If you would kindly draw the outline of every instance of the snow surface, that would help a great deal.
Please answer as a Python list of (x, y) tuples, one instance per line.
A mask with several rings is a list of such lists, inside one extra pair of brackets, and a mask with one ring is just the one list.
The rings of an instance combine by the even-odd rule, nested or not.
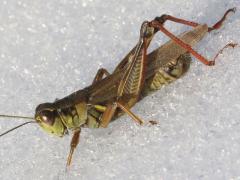
[[(129, 117), (124, 116), (112, 124), (106, 129), (83, 129), (81, 136), (81, 142), (74, 155), (71, 169), (66, 174), (65, 170), (66, 158), (69, 150), (70, 136), (62, 138), (51, 137), (34, 124), (28, 125), (5, 136), (0, 139), (0, 180), (22, 179), (27, 180), (49, 179), (53, 180), (64, 179), (104, 180), (115, 179), (153, 180), (166, 179), (223, 179), (240, 180), (240, 174), (240, 58), (240, 50), (239, 46), (234, 49), (227, 49), (217, 60), (216, 67), (208, 67), (193, 59), (192, 65), (186, 76), (146, 98), (134, 107), (133, 111), (145, 120), (157, 120), (159, 124), (153, 127), (148, 126), (142, 127), (138, 126)], [(229, 16), (223, 28), (208, 35), (194, 48), (210, 59), (213, 55), (228, 42), (235, 42), (240, 44), (240, 0), (170, 0), (166, 1), (162, 0), (127, 0), (121, 1), (103, 0), (0, 0), (0, 113), (33, 116), (36, 105), (63, 97), (90, 84), (98, 68), (103, 67), (112, 72), (115, 66), (134, 45), (138, 39), (141, 22), (152, 19), (164, 13), (191, 20), (212, 25), (218, 20), (228, 8), (237, 7), (238, 11), (233, 15)], [(0, 133), (24, 121), (7, 118), (0, 121)], [(185, 26), (167, 22), (167, 28), (177, 34), (190, 28)], [(153, 41), (151, 50), (169, 39), (159, 34)]]

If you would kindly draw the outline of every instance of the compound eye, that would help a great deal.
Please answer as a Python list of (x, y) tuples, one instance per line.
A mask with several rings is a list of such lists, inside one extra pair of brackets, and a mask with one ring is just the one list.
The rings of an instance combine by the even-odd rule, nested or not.
[(49, 125), (53, 125), (55, 120), (55, 115), (54, 111), (44, 110), (41, 112), (39, 113), (41, 114), (39, 114), (43, 123), (45, 123)]

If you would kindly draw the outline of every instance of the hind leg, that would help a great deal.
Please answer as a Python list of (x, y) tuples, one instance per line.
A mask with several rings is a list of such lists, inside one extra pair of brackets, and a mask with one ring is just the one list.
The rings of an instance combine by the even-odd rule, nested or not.
[[(199, 25), (199, 23), (195, 22), (182, 19), (174, 17), (174, 16), (163, 14), (165, 15), (159, 16), (161, 17), (157, 17), (153, 20), (160, 22), (158, 23), (164, 24), (167, 20), (182, 24), (190, 26), (195, 27)], [(213, 30), (219, 29), (222, 25), (223, 23), (226, 19), (227, 15), (231, 12), (235, 13), (236, 9), (237, 8), (230, 8), (232, 9), (228, 9), (220, 20), (215, 24), (212, 27), (208, 27), (209, 30), (207, 31), (209, 32)]]
[(103, 79), (104, 74), (105, 76), (109, 76), (110, 74), (106, 69), (102, 68), (98, 70), (97, 74), (96, 74), (94, 79), (92, 83), (93, 84), (102, 79)]
[[(166, 20), (170, 20), (175, 22), (184, 24), (195, 27), (199, 24), (197, 23), (180, 19), (167, 15), (163, 15), (163, 16), (155, 18), (155, 20), (151, 21), (150, 24), (153, 27), (162, 32), (176, 43), (187, 50), (190, 53), (194, 56), (200, 61), (206, 65), (211, 66), (215, 65), (215, 57), (213, 60), (209, 60), (204, 57), (193, 49), (192, 48), (192, 47), (181, 40), (165, 28), (163, 25)], [(232, 8), (227, 11), (221, 19), (221, 20), (216, 23), (213, 27), (208, 28), (208, 30), (209, 32), (215, 29), (219, 29), (226, 18), (227, 14), (231, 12), (235, 12), (235, 8)], [(231, 45), (227, 45), (228, 47)]]

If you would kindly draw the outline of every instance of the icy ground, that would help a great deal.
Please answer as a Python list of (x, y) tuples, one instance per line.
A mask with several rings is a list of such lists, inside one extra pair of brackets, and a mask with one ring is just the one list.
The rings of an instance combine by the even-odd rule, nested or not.
[[(137, 125), (128, 117), (124, 116), (114, 123), (110, 124), (109, 128), (96, 130), (84, 129), (81, 135), (81, 142), (74, 156), (71, 170), (65, 174), (66, 158), (69, 150), (70, 136), (62, 138), (51, 137), (35, 125), (28, 125), (5, 136), (0, 139), (0, 180), (22, 179), (29, 180), (48, 179), (52, 180), (65, 179), (103, 180), (118, 179), (151, 180), (168, 179), (223, 179), (240, 180), (240, 47), (233, 49), (226, 50), (218, 59), (215, 67), (207, 67), (193, 59), (192, 66), (186, 76), (146, 98), (134, 107), (133, 111), (145, 120), (157, 120), (159, 124), (154, 127), (141, 127)], [(115, 66), (134, 45), (138, 41), (139, 29), (142, 21), (149, 20), (164, 13), (211, 25), (217, 21), (228, 8), (237, 7), (238, 11), (233, 15), (229, 16), (223, 28), (208, 35), (194, 48), (210, 59), (218, 50), (230, 41), (240, 43), (240, 0), (167, 0), (140, 0), (117, 1), (87, 0), (33, 0), (0, 0), (0, 113), (33, 116), (36, 105), (43, 102), (53, 101), (90, 84), (98, 68), (103, 67), (111, 71)], [(24, 121), (9, 119), (0, 119), (0, 133)], [(185, 26), (167, 23), (167, 27), (177, 34), (190, 28)], [(159, 34), (152, 43), (152, 49), (165, 42), (168, 38)]]

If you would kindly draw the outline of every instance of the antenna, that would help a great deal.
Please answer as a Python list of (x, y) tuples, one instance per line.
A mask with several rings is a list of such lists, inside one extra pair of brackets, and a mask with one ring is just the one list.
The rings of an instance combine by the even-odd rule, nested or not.
[(35, 119), (33, 117), (21, 116), (8, 115), (0, 114), (0, 117), (5, 118), (9, 118), (22, 119)]
[[(34, 118), (32, 117), (22, 116), (8, 115), (0, 114), (0, 118), (8, 118), (23, 119), (29, 119), (33, 120)], [(30, 121), (23, 123), (13, 128), (8, 130), (5, 132), (1, 134), (0, 133), (0, 137), (1, 137), (7, 134), (12, 131), (14, 131), (14, 130), (19, 128), (27, 124), (32, 123), (38, 123), (35, 121)]]
[(13, 128), (8, 130), (5, 132), (1, 134), (0, 133), (0, 137), (1, 137), (16, 129), (20, 128), (20, 127), (30, 123), (38, 123), (35, 121), (30, 121), (26, 122), (17, 126)]

